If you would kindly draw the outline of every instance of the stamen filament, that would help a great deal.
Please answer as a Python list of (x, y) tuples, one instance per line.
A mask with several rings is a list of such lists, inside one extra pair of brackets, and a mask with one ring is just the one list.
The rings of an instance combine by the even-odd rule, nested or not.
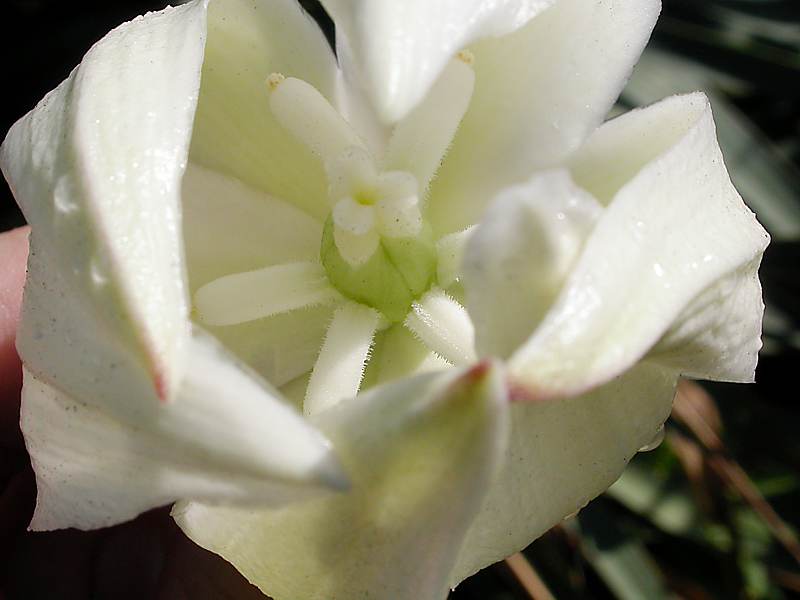
[(307, 387), (304, 405), (305, 415), (311, 415), (334, 405), (343, 399), (355, 396), (359, 390), (375, 333), (381, 320), (379, 313), (373, 309), (354, 302), (348, 302), (336, 310)]
[(272, 74), (268, 79), (268, 87), (271, 91), (269, 100), (272, 113), (284, 128), (313, 152), (322, 158), (327, 167), (333, 162), (349, 147), (364, 147), (363, 143), (353, 129), (318, 90), (303, 80), (290, 77), (281, 79), (280, 74)]
[(194, 302), (200, 321), (210, 325), (231, 325), (254, 320), (305, 307), (327, 303), (339, 299), (340, 295), (328, 281), (323, 267), (319, 263), (301, 262), (268, 267), (258, 270), (228, 275), (207, 283), (196, 292)]
[(412, 310), (408, 313), (404, 325), (433, 351), (454, 365), (459, 366), (469, 364), (477, 360), (474, 348), (474, 327), (464, 307), (440, 289), (433, 289), (412, 305)]
[(405, 118), (395, 127), (386, 152), (383, 169), (405, 171), (412, 173), (417, 179), (420, 192), (424, 192), (452, 142), (458, 127), (469, 105), (473, 91), (475, 75), (471, 67), (462, 59), (452, 59), (423, 101)]

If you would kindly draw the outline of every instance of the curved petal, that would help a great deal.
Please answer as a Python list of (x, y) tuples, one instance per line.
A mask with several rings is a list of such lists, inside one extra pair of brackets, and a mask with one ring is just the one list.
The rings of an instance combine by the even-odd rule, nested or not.
[(330, 100), (335, 99), (338, 71), (333, 53), (318, 26), (300, 7), (296, 0), (272, 0), (268, 3), (249, 0), (214, 0), (209, 9), (208, 39), (191, 151), (192, 161), (237, 178), (251, 186), (292, 203), (322, 220), (328, 212), (325, 177), (321, 161), (281, 126), (271, 112), (266, 80), (274, 72), (299, 78), (309, 83)]
[(183, 373), (182, 361), (189, 333), (180, 219), (180, 181), (185, 164), (200, 77), (205, 31), (205, 2), (199, 1), (143, 17), (120, 26), (93, 47), (70, 77), (11, 129), (0, 152), (3, 171), (32, 229), (29, 275), (18, 342), (21, 358), (33, 373), (55, 383), (64, 393), (133, 412), (137, 406), (173, 395)]
[(553, 0), (444, 0), (434, 2), (427, 0), (322, 0), (323, 4), (336, 24), (338, 54), (348, 79), (363, 86), (379, 117), (386, 123), (396, 123), (422, 100), (447, 63), (459, 50), (481, 38), (504, 35), (521, 27), (537, 14), (549, 6)]
[(316, 486), (346, 487), (346, 481), (326, 439), (302, 419), (298, 412), (276, 398), (278, 394), (244, 370), (211, 337), (197, 331), (190, 342), (188, 369), (174, 402), (152, 412), (147, 420), (133, 425), (103, 410), (62, 392), (26, 372), (20, 421), (37, 478), (38, 500), (31, 527), (38, 530), (72, 527), (87, 529), (112, 525), (129, 519), (149, 509), (188, 497), (210, 501), (249, 502), (277, 505), (318, 493)]
[(464, 255), (462, 279), (466, 295), (466, 305), (475, 325), (478, 355), (507, 358), (530, 336), (550, 308), (602, 210), (596, 199), (573, 183), (567, 171), (559, 170), (536, 175), (528, 183), (510, 188), (500, 193), (470, 239)]
[[(619, 190), (598, 222), (559, 297), (536, 332), (510, 359), (510, 371), (537, 396), (573, 395), (615, 377), (644, 356), (663, 338), (671, 356), (668, 363), (686, 374), (699, 374), (714, 379), (752, 381), (760, 340), (762, 306), (759, 286), (754, 283), (754, 270), (770, 238), (731, 185), (715, 136), (715, 128), (708, 101), (701, 93), (669, 100), (674, 109), (690, 114), (693, 125), (674, 145), (646, 166)], [(713, 355), (697, 362), (698, 345)], [(628, 123), (633, 127), (647, 121), (634, 113)], [(736, 355), (735, 361), (723, 366), (719, 359)], [(736, 295), (724, 298), (724, 289), (737, 289)], [(613, 125), (620, 132), (625, 130), (625, 120)], [(679, 359), (674, 352), (680, 347), (688, 353)], [(629, 132), (618, 139), (622, 143), (634, 137)], [(715, 302), (716, 308), (708, 310), (708, 302)], [(644, 132), (637, 139), (648, 138)]]
[(511, 412), (512, 430), (507, 458), (463, 544), (456, 569), (450, 583), (454, 586), (476, 571), (520, 550), (568, 515), (577, 511), (606, 489), (618, 478), (633, 455), (651, 442), (670, 413), (676, 381), (674, 373), (656, 366), (643, 364), (600, 388), (582, 396), (541, 403), (513, 403)]
[(472, 102), (445, 162), (431, 189), (431, 223), (437, 233), (447, 233), (461, 229), (477, 221), (487, 203), (503, 187), (524, 181), (533, 170), (556, 166), (580, 145), (607, 115), (622, 89), (650, 35), (660, 10), (660, 0), (559, 0), (555, 5), (521, 29), (503, 38), (486, 40), (471, 47), (475, 57), (476, 84)]
[(322, 224), (291, 204), (256, 190), (235, 179), (190, 163), (183, 178), (182, 189), (183, 228), (189, 284), (192, 295), (203, 285), (223, 276), (290, 262), (319, 260)]
[(306, 308), (272, 316), (268, 318), (236, 325), (215, 327), (202, 325), (207, 329), (240, 359), (273, 385), (279, 387), (311, 370), (319, 353), (336, 304)]
[[(501, 373), (494, 367), (485, 363), (466, 372), (419, 376), (373, 390), (319, 414), (314, 421), (331, 436), (354, 484), (349, 493), (312, 500), (274, 511), (248, 511), (191, 504), (175, 507), (174, 516), (183, 530), (197, 543), (221, 555), (275, 600), (328, 600), (332, 598), (390, 598), (394, 600), (440, 600), (448, 594), (448, 579), (467, 528), (480, 507), (487, 487), (500, 465), (508, 433), (508, 410)], [(425, 540), (424, 552), (420, 550), (420, 540)]]

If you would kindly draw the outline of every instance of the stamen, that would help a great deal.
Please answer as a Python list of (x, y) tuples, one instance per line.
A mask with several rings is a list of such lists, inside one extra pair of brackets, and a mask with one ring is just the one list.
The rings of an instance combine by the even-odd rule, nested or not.
[(281, 83), (285, 80), (285, 76), (280, 73), (272, 73), (267, 79), (267, 84), (270, 92), (274, 92)]
[(412, 311), (407, 315), (404, 325), (432, 350), (454, 365), (459, 366), (469, 364), (476, 360), (474, 345), (474, 328), (466, 310), (457, 302), (441, 290), (433, 289), (412, 305)]
[(384, 158), (384, 170), (396, 170), (409, 172), (415, 176), (418, 182), (420, 192), (424, 192), (439, 166), (451, 143), (458, 127), (468, 107), (473, 92), (475, 75), (468, 63), (460, 59), (453, 59), (448, 65), (423, 101), (404, 119), (395, 127)]
[(437, 243), (437, 279), (440, 286), (446, 288), (458, 281), (460, 277), (461, 266), (465, 247), (470, 235), (474, 230), (474, 226), (464, 230), (443, 236)]
[(339, 308), (335, 313), (316, 363), (313, 369), (306, 393), (304, 411), (306, 415), (312, 415), (332, 406), (344, 399), (355, 396), (358, 392), (374, 336), (381, 320), (379, 313), (373, 309), (354, 302), (348, 302)]
[(200, 320), (209, 325), (231, 325), (246, 322), (305, 307), (332, 302), (340, 298), (339, 294), (328, 281), (324, 269), (320, 264), (303, 262), (273, 266), (258, 270), (225, 276), (210, 282), (198, 289), (194, 297), (194, 304)]
[(270, 108), (280, 124), (298, 140), (307, 146), (325, 162), (326, 167), (334, 161), (349, 147), (365, 147), (353, 129), (319, 91), (311, 85), (302, 80), (290, 77), (286, 78), (275, 72), (267, 80), (270, 91)]

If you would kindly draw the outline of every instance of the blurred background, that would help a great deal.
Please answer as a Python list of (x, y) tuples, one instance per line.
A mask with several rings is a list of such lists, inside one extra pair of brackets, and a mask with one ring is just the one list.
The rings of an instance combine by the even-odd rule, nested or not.
[[(622, 478), (605, 495), (531, 545), (525, 552), (466, 581), (451, 596), (452, 600), (546, 600), (550, 598), (651, 599), (800, 598), (800, 546), (795, 533), (800, 525), (800, 411), (792, 373), (800, 366), (800, 278), (800, 0), (664, 0), (664, 10), (651, 43), (621, 99), (619, 110), (647, 104), (677, 92), (705, 90), (712, 99), (721, 145), (735, 185), (773, 237), (761, 270), (766, 301), (765, 340), (755, 386), (683, 384), (662, 445), (636, 457)], [(263, 598), (228, 566), (181, 537), (163, 511), (154, 511), (133, 523), (98, 532), (25, 533), (34, 492), (24, 453), (8, 450), (0, 471), (0, 599), (175, 598), (239, 599)], [(6, 83), (0, 97), (0, 134), (50, 90), (63, 80), (89, 47), (112, 27), (163, 3), (153, 0), (4, 0), (0, 8), (0, 43)], [(0, 188), (0, 231), (25, 223), (4, 183)], [(330, 24), (317, 4), (308, 0), (304, 5), (330, 31)]]

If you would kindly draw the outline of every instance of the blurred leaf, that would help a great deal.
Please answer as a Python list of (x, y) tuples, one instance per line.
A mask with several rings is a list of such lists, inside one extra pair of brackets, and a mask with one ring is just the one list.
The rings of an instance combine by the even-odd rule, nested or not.
[(642, 542), (635, 536), (621, 530), (616, 521), (600, 499), (588, 504), (578, 516), (582, 534), (582, 549), (588, 561), (603, 581), (619, 600), (657, 600), (669, 598), (663, 583), (662, 576), (655, 563)]
[(719, 140), (732, 180), (748, 204), (757, 214), (760, 220), (776, 240), (800, 240), (800, 174), (794, 166), (780, 154), (767, 138), (730, 102), (719, 92), (740, 85), (729, 77), (695, 62), (686, 60), (655, 49), (647, 49), (623, 93), (623, 99), (636, 106), (646, 105), (673, 94), (704, 90), (712, 102)]

